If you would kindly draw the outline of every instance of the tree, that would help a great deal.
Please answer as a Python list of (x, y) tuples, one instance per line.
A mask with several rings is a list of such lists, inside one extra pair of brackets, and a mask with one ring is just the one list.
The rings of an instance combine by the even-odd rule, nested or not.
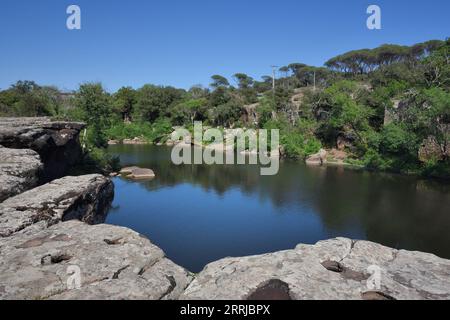
[[(431, 55), (424, 59), (421, 64), (424, 74), (424, 79), (428, 87), (436, 86), (439, 87), (449, 88), (450, 84), (450, 45), (448, 40), (445, 45), (441, 45), (438, 50), (434, 51)], [(433, 49), (438, 44), (430, 45)]]
[(138, 91), (138, 95), (136, 107), (136, 111), (141, 119), (141, 120), (153, 122), (160, 117), (163, 117), (169, 115), (170, 107), (182, 100), (186, 93), (184, 90), (178, 89), (171, 87), (160, 87), (152, 85), (145, 85), (140, 89)]
[(220, 75), (214, 75), (210, 78), (214, 81), (209, 85), (213, 88), (216, 89), (220, 87), (225, 87), (225, 88), (229, 87), (230, 84), (229, 84), (228, 80), (224, 77)]
[(257, 100), (257, 93), (255, 89), (253, 88), (254, 80), (253, 78), (243, 73), (237, 73), (233, 75), (233, 77), (236, 82), (237, 83), (240, 96), (243, 98), (243, 102), (244, 104), (248, 104), (255, 103)]
[(289, 75), (290, 68), (287, 66), (283, 66), (279, 68), (279, 71), (283, 73), (285, 78), (287, 78)]
[(195, 99), (205, 98), (208, 96), (209, 92), (209, 90), (208, 89), (203, 87), (201, 84), (199, 84), (192, 86), (188, 91), (192, 98)]
[(239, 89), (246, 89), (250, 88), (253, 84), (254, 81), (253, 78), (243, 73), (237, 73), (233, 75), (233, 79), (235, 80), (237, 84)]
[(106, 148), (107, 144), (107, 138), (106, 140), (105, 130), (109, 125), (109, 120), (111, 112), (110, 105), (110, 96), (105, 91), (100, 83), (87, 83), (81, 85), (76, 95), (75, 101), (76, 107), (82, 110), (84, 119), (92, 133), (89, 141), (97, 148)]
[(218, 106), (214, 109), (214, 121), (215, 125), (227, 127), (231, 126), (234, 123), (239, 120), (242, 113), (242, 107), (234, 101), (232, 99), (226, 103)]
[(300, 63), (292, 63), (288, 65), (288, 67), (295, 76), (299, 70), (307, 66), (306, 64)]
[(2, 106), (2, 113), (7, 115), (14, 116), (53, 116), (59, 114), (62, 104), (61, 94), (57, 88), (49, 86), (40, 86), (32, 81), (19, 81), (7, 90), (1, 92), (0, 97), (0, 103)]
[(121, 114), (121, 117), (124, 122), (129, 122), (132, 120), (131, 117), (135, 103), (136, 104), (137, 99), (136, 98), (136, 92), (133, 88), (129, 87), (123, 87), (118, 90), (118, 92), (113, 96), (114, 100), (114, 107), (115, 111)]
[(189, 121), (193, 125), (195, 120), (205, 120), (207, 117), (207, 98), (200, 98), (198, 99), (189, 99), (178, 104), (174, 106), (171, 113), (173, 118), (177, 124), (181, 125), (186, 123)]

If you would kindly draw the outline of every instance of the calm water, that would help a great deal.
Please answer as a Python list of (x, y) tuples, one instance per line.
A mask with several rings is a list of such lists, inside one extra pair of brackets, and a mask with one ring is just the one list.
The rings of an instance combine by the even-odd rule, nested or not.
[(169, 258), (193, 272), (198, 272), (209, 262), (228, 256), (241, 256), (258, 254), (293, 248), (299, 243), (314, 243), (320, 240), (340, 236), (358, 239), (366, 239), (397, 248), (430, 252), (442, 257), (450, 258), (450, 186), (438, 182), (418, 180), (412, 177), (372, 173), (334, 167), (309, 167), (297, 162), (282, 162), (277, 176), (260, 177), (258, 167), (237, 165), (231, 166), (174, 166), (170, 160), (170, 147), (118, 145), (110, 147), (110, 152), (119, 155), (123, 165), (136, 165), (153, 169), (158, 178), (145, 182), (133, 182), (120, 178), (114, 178), (116, 196), (107, 223), (129, 227), (146, 236), (163, 249)]

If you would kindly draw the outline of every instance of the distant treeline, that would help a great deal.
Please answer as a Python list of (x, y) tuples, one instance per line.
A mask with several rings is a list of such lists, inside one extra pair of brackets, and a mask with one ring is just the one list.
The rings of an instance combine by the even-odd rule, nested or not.
[(213, 75), (209, 87), (197, 85), (187, 90), (147, 84), (138, 89), (124, 87), (113, 93), (107, 93), (99, 83), (84, 83), (76, 92), (62, 93), (56, 87), (41, 86), (31, 81), (20, 81), (0, 93), (0, 116), (52, 116), (65, 119), (83, 120), (89, 124), (89, 144), (98, 149), (106, 146), (107, 139), (121, 139), (139, 136), (151, 142), (164, 142), (174, 125), (190, 126), (197, 120), (214, 127), (235, 127), (280, 128), (284, 156), (302, 159), (324, 147), (331, 148), (344, 147), (348, 157), (346, 161), (374, 169), (404, 172), (415, 172), (438, 177), (450, 176), (449, 160), (450, 102), (450, 41), (433, 40), (411, 46), (383, 45), (377, 48), (351, 51), (328, 60), (322, 68), (296, 62), (280, 68), (272, 91), (272, 76), (263, 76), (259, 81), (244, 73), (235, 73), (232, 80), (220, 75)]

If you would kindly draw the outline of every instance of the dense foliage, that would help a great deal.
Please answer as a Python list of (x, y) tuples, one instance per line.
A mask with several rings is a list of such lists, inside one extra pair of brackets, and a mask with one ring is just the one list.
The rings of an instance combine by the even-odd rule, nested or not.
[(153, 143), (164, 142), (175, 125), (191, 127), (194, 121), (202, 121), (207, 125), (219, 127), (279, 128), (284, 152), (287, 157), (304, 158), (323, 148), (337, 148), (347, 153), (347, 162), (364, 166), (370, 169), (420, 173), (428, 176), (449, 177), (450, 85), (450, 41), (433, 40), (411, 46), (383, 45), (377, 48), (351, 51), (328, 60), (323, 68), (294, 63), (281, 67), (273, 89), (271, 76), (263, 76), (261, 82), (243, 73), (236, 73), (230, 80), (220, 75), (212, 75), (209, 89), (197, 84), (189, 90), (150, 85), (139, 88), (123, 87), (113, 94), (107, 93), (99, 83), (82, 84), (75, 93), (62, 93), (53, 87), (40, 86), (31, 81), (20, 81), (0, 93), (0, 114), (6, 116), (54, 116), (85, 121), (89, 127), (87, 138), (92, 153), (101, 159), (108, 139), (141, 138)]

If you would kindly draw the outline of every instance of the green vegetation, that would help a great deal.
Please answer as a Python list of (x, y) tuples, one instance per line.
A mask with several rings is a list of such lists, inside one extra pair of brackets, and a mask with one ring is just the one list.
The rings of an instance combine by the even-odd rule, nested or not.
[(137, 137), (142, 139), (149, 143), (157, 143), (161, 142), (164, 143), (172, 131), (172, 125), (169, 119), (165, 118), (160, 118), (152, 124), (145, 122), (123, 123), (119, 122), (114, 124), (106, 130), (106, 133), (110, 139), (117, 140), (132, 139)]
[(411, 46), (383, 45), (377, 48), (357, 50), (339, 55), (327, 61), (324, 67), (309, 66), (301, 63), (293, 63), (278, 69), (281, 76), (275, 82), (275, 90), (272, 90), (272, 77), (263, 76), (261, 82), (243, 73), (234, 74), (232, 81), (220, 75), (212, 75), (209, 89), (198, 85), (186, 90), (169, 87), (146, 85), (138, 89), (123, 87), (113, 94), (107, 93), (100, 84), (83, 84), (75, 93), (63, 94), (53, 87), (40, 86), (33, 82), (20, 81), (6, 90), (0, 91), (0, 116), (52, 116), (85, 121), (88, 125), (87, 143), (90, 157), (102, 166), (112, 168), (114, 159), (108, 159), (104, 151), (108, 139), (124, 140), (137, 137), (152, 143), (164, 143), (174, 126), (192, 127), (193, 121), (202, 121), (207, 125), (217, 127), (236, 127), (280, 129), (283, 154), (287, 157), (303, 159), (323, 148), (336, 149), (346, 154), (346, 162), (362, 165), (369, 169), (420, 174), (445, 178), (450, 177), (449, 141), (450, 127), (450, 41), (433, 40)]

